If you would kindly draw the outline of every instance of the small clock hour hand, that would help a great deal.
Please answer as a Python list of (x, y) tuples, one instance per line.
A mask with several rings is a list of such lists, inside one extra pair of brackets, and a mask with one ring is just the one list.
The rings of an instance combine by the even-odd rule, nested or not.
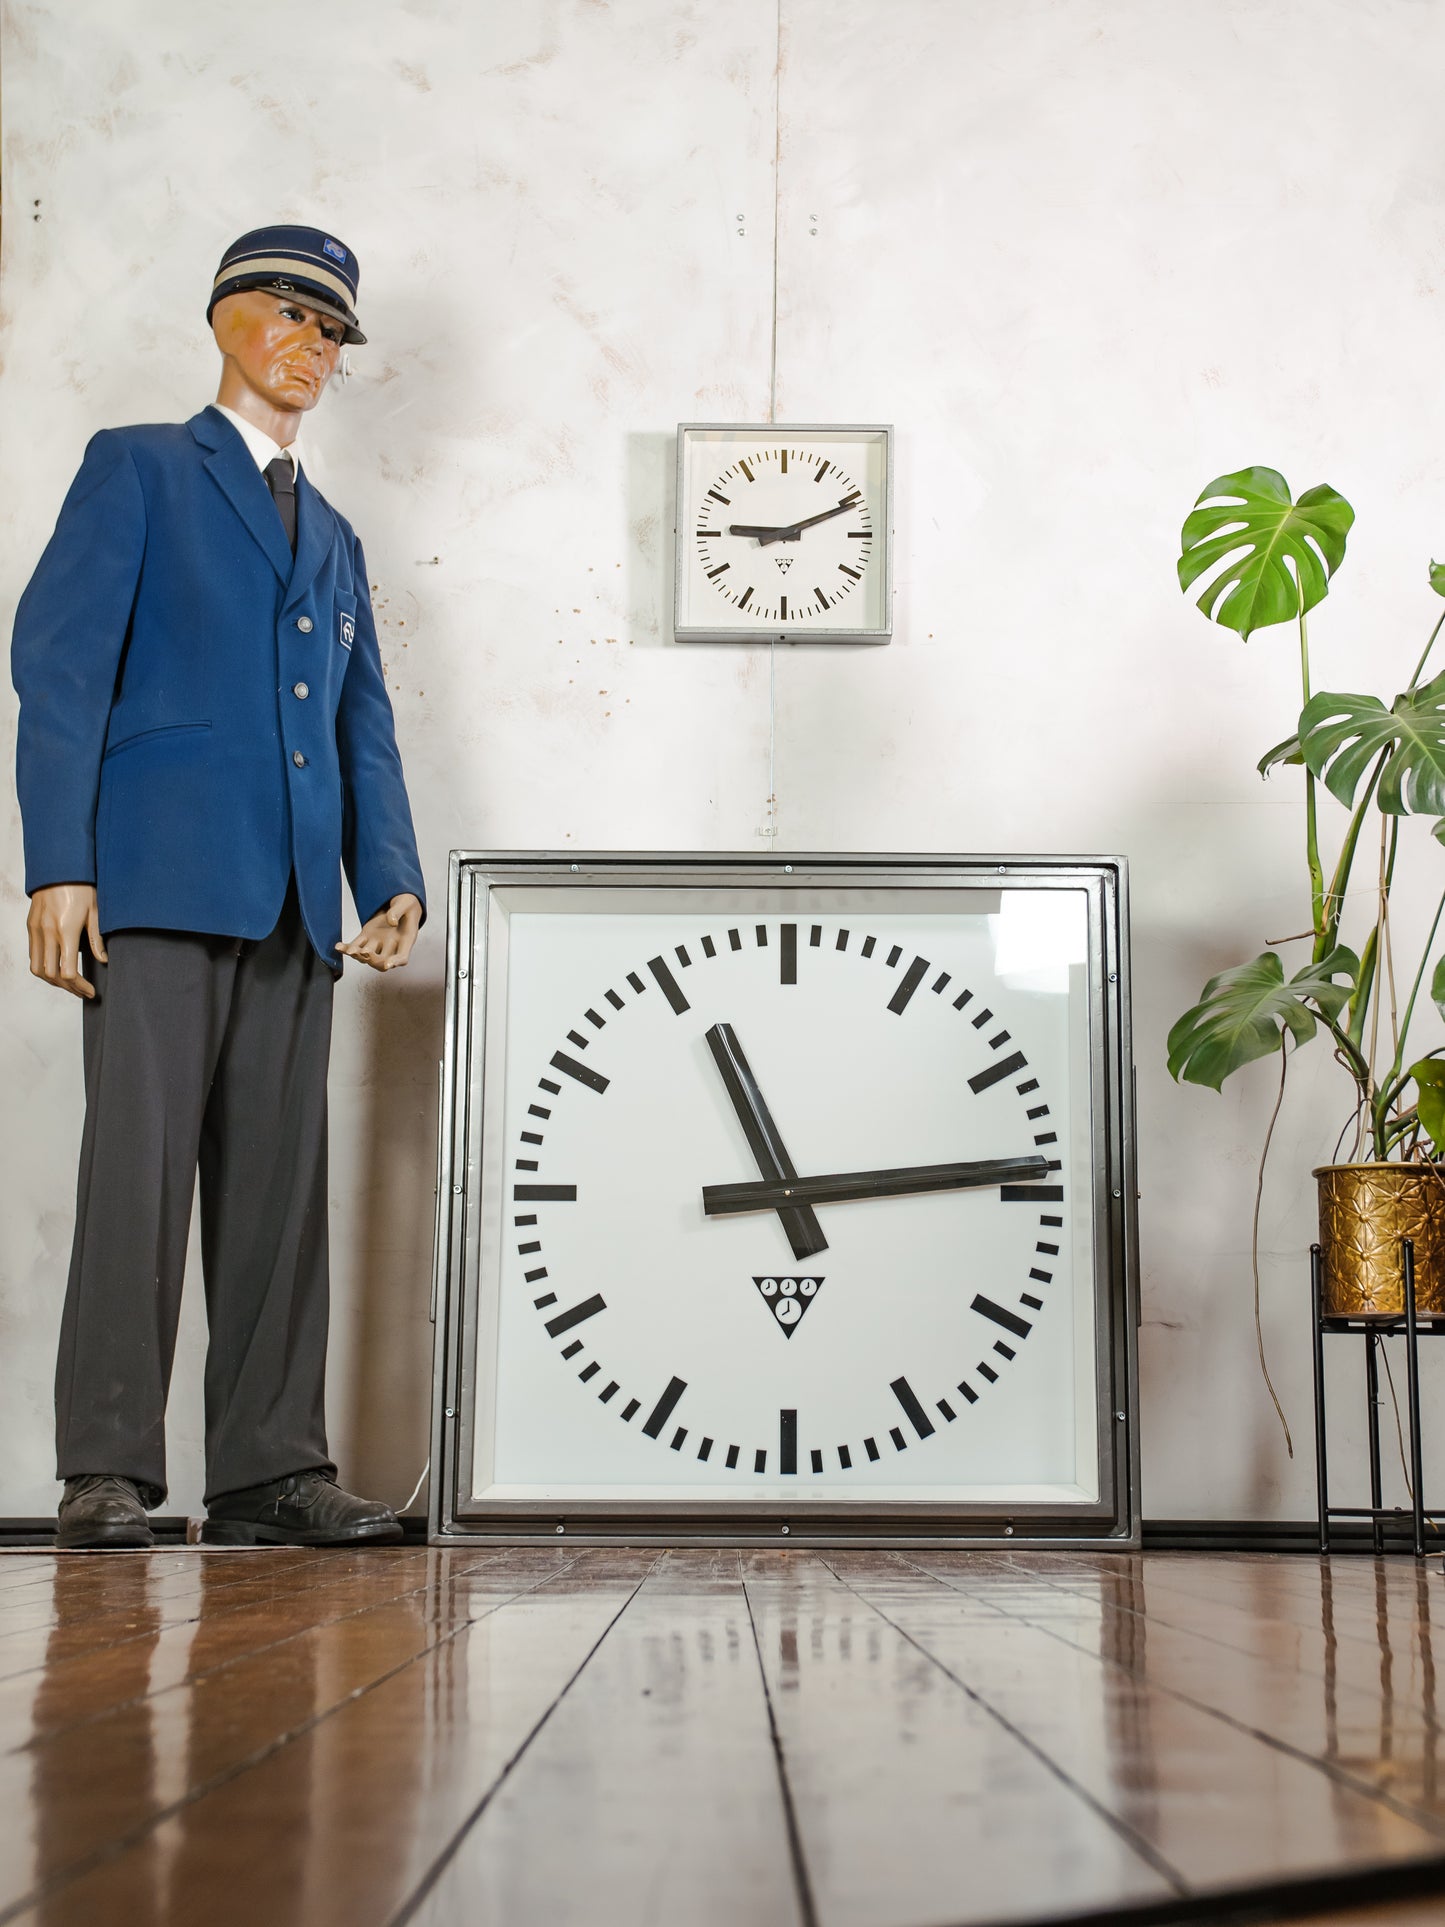
[(798, 1205), (808, 1206), (970, 1188), (982, 1188), (1007, 1182), (1030, 1182), (1047, 1176), (1048, 1162), (1040, 1155), (922, 1166), (703, 1187), (704, 1214), (720, 1216)]
[[(721, 1023), (713, 1025), (706, 1033), (707, 1042), (763, 1178), (786, 1184), (796, 1179), (796, 1173), (731, 1024)], [(796, 1259), (801, 1260), (827, 1250), (827, 1241), (815, 1214), (809, 1205), (791, 1205), (781, 1198), (771, 1208), (776, 1209)]]
[(856, 505), (855, 498), (842, 500), (836, 507), (788, 525), (776, 526), (730, 525), (728, 533), (735, 536), (751, 536), (757, 538), (761, 547), (777, 541), (798, 541), (803, 530), (848, 511)]

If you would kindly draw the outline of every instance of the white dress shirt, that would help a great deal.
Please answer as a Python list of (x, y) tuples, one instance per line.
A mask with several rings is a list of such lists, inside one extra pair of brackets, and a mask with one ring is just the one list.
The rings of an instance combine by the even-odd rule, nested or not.
[(293, 476), (300, 470), (301, 448), (299, 434), (287, 448), (283, 448), (252, 423), (231, 408), (217, 402), (212, 405), (235, 427), (263, 475), (269, 463), (279, 456), (286, 455), (292, 460)]

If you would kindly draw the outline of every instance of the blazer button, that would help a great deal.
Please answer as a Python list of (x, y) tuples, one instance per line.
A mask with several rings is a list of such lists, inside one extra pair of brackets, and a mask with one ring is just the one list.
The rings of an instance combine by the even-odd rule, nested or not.
[(314, 625), (312, 619), (308, 616), (302, 615), (297, 621), (297, 627), (300, 632), (304, 634), (308, 634), (312, 632)]
[(298, 700), (305, 700), (309, 695), (309, 687), (304, 681), (296, 683), (293, 687), (293, 693)]
[(293, 753), (293, 762), (296, 767), (300, 768), (306, 766), (307, 760), (303, 753), (298, 750)]

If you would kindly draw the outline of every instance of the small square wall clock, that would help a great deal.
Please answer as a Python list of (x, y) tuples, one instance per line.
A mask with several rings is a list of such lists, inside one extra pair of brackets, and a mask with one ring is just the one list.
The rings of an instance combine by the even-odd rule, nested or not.
[(1135, 1543), (1134, 1199), (1124, 862), (1115, 858), (453, 854), (438, 1196), (433, 1535), (681, 1543)]
[(750, 641), (887, 643), (892, 632), (892, 430), (888, 426), (681, 424), (678, 431), (677, 507), (674, 635), (678, 642)]

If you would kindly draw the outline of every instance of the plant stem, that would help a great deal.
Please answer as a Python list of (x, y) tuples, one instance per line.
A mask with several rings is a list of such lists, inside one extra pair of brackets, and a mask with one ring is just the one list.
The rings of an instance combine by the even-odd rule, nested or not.
[(1418, 995), (1442, 917), (1445, 913), (1445, 894), (1441, 895), (1424, 947), (1420, 965), (1410, 991), (1399, 1036), (1395, 1058), (1381, 1095), (1387, 1107), (1394, 1102), (1407, 1079), (1402, 1073), (1406, 1046)]
[(1340, 917), (1359, 836), (1366, 813), (1374, 798), (1382, 772), (1391, 752), (1387, 748), (1377, 760), (1364, 795), (1352, 814), (1325, 900), (1326, 941), (1329, 948), (1333, 948), (1338, 939)]
[[(1314, 956), (1316, 962), (1328, 953), (1329, 943), (1325, 925), (1323, 874), (1319, 851), (1317, 815), (1316, 782), (1313, 772), (1306, 767), (1306, 811), (1307, 861), (1310, 874), (1312, 927), (1315, 933)], [(1302, 695), (1301, 710), (1309, 703), (1311, 692), (1307, 624), (1305, 613), (1302, 608), (1299, 615), (1300, 659)]]
[(1252, 1261), (1254, 1316), (1259, 1366), (1283, 1431), (1289, 1458), (1294, 1459), (1293, 1445), (1289, 1427), (1268, 1368), (1262, 1328), (1259, 1258), (1259, 1231), (1266, 1162), (1285, 1094), (1288, 1060), (1287, 1037), (1282, 1029), (1280, 1036), (1281, 1070), (1279, 1089), (1262, 1149), (1258, 1168), (1252, 1230)]
[(1419, 680), (1436, 640), (1445, 624), (1445, 614), (1442, 614), (1431, 633), (1425, 649), (1412, 675), (1406, 693), (1412, 693), (1418, 685)]

